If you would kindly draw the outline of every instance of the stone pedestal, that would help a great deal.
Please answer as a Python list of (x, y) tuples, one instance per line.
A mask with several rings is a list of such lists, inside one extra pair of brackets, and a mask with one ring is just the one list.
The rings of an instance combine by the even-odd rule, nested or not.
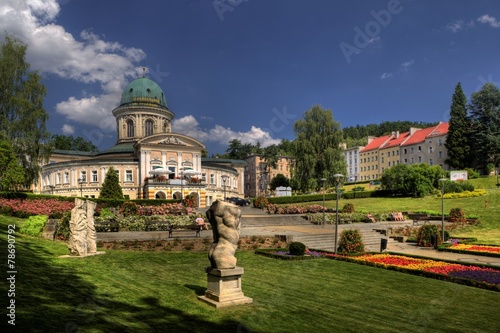
[(211, 267), (206, 268), (208, 286), (204, 296), (198, 296), (199, 299), (217, 308), (239, 305), (244, 304), (249, 304), (253, 302), (253, 298), (245, 297), (241, 289), (241, 277), (244, 271), (242, 267), (236, 267), (232, 269), (215, 269)]

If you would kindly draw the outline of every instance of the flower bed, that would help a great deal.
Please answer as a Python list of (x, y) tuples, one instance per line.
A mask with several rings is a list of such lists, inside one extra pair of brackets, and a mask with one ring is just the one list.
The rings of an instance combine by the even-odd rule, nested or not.
[(443, 251), (459, 253), (468, 254), (481, 255), (495, 257), (500, 257), (500, 246), (485, 245), (475, 244), (468, 244), (464, 243), (454, 240), (453, 239), (451, 244), (446, 244), (439, 247), (439, 250)]
[(33, 199), (29, 200), (7, 199), (0, 198), (0, 211), (4, 211), (5, 215), (10, 215), (18, 217), (26, 217), (36, 215), (46, 215), (50, 217), (61, 217), (64, 212), (70, 211), (74, 206), (74, 202), (64, 201), (53, 199)]
[(496, 268), (446, 262), (417, 257), (413, 257), (389, 254), (365, 254), (360, 256), (350, 257), (338, 256), (334, 258), (337, 259), (353, 262), (419, 275), (453, 282), (496, 291), (500, 291), (500, 270)]

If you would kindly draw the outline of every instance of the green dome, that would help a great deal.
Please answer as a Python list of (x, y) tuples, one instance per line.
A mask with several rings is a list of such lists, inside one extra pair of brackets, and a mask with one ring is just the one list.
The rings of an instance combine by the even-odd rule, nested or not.
[(120, 106), (126, 104), (133, 103), (137, 103), (158, 104), (164, 107), (167, 107), (166, 100), (163, 92), (159, 85), (153, 81), (145, 77), (143, 77), (133, 81), (127, 85), (122, 94)]

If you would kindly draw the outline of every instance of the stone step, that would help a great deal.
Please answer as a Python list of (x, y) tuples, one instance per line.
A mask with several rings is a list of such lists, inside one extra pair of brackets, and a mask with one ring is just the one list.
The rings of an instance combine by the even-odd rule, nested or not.
[(267, 215), (242, 215), (240, 220), (242, 225), (247, 226), (262, 226), (285, 225), (311, 225), (302, 215)]
[[(334, 251), (334, 234), (310, 235), (293, 235), (292, 240), (304, 243), (308, 248), (327, 251)], [(385, 237), (376, 231), (372, 230), (360, 230), (360, 232), (363, 242), (366, 251), (380, 251), (381, 241), (383, 239), (387, 239), (387, 244), (396, 243), (399, 241), (389, 238)], [(340, 232), (338, 236), (340, 239)], [(337, 244), (339, 240), (338, 238)]]

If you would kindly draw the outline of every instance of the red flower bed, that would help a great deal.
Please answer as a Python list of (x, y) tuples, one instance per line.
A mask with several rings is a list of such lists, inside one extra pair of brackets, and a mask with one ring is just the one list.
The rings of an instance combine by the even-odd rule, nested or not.
[(6, 199), (0, 198), (0, 207), (10, 207), (14, 213), (23, 213), (17, 215), (21, 215), (23, 214), (27, 216), (34, 215), (45, 215), (49, 216), (56, 214), (61, 214), (67, 211), (71, 211), (74, 206), (74, 202), (62, 201), (55, 199), (32, 199), (28, 200), (10, 199)]

